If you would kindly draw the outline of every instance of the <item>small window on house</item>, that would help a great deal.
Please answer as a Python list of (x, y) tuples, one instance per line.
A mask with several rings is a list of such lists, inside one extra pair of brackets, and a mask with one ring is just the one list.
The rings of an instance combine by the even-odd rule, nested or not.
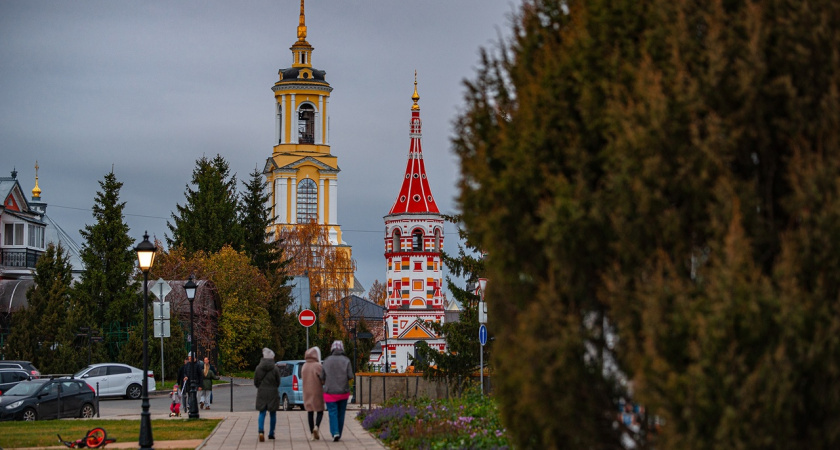
[(421, 230), (415, 230), (412, 234), (412, 251), (423, 251), (423, 235)]
[(14, 224), (5, 224), (5, 232), (4, 245), (24, 245), (24, 223), (16, 223)]

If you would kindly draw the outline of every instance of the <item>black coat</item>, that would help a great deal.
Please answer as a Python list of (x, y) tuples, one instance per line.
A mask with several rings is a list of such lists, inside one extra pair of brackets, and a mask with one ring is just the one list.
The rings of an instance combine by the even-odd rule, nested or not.
[(279, 369), (275, 364), (273, 359), (263, 358), (255, 369), (254, 384), (258, 390), (256, 398), (256, 410), (261, 411), (263, 410), (274, 411), (278, 410), (280, 405), (278, 388), (279, 388), (281, 378)]

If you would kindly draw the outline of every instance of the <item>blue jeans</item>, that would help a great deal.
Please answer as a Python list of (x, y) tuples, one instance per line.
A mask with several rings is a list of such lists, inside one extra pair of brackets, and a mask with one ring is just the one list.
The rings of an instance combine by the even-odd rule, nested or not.
[[(275, 429), (276, 423), (276, 411), (272, 410), (273, 411), (269, 411), (270, 419), (270, 427), (269, 436), (274, 436)], [(258, 429), (259, 433), (264, 433), (264, 425), (266, 413), (266, 409), (259, 411), (258, 425)]]
[(347, 404), (349, 400), (345, 399), (335, 402), (327, 402), (326, 405), (329, 414), (330, 430), (331, 436), (342, 435)]

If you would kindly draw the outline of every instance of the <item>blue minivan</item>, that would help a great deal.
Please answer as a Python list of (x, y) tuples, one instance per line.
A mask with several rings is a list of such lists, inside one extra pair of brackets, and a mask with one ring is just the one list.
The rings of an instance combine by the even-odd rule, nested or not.
[(281, 410), (290, 411), (294, 406), (298, 406), (304, 410), (303, 391), (303, 386), (301, 376), (301, 369), (306, 360), (288, 360), (275, 362), (280, 370), (281, 378), (278, 393), (281, 403)]

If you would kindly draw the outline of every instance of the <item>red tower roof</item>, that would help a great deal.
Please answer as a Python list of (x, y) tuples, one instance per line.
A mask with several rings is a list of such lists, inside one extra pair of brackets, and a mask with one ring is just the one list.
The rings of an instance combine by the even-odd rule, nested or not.
[(415, 74), (415, 89), (412, 98), (414, 103), (411, 109), (410, 138), (411, 138), (409, 155), (402, 186), (395, 202), (388, 215), (410, 213), (440, 213), (430, 189), (426, 173), (421, 146), (421, 124), (417, 90), (416, 73)]

